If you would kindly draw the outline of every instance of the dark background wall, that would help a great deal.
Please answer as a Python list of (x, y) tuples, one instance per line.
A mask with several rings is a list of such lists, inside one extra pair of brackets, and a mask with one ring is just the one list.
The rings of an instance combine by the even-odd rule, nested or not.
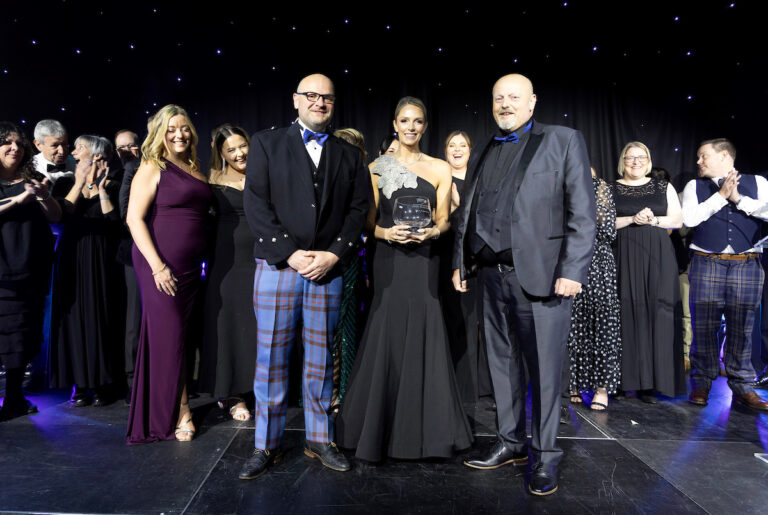
[(391, 128), (392, 110), (399, 97), (407, 94), (422, 97), (429, 108), (430, 125), (423, 150), (442, 157), (442, 141), (449, 132), (460, 127), (477, 139), (486, 137), (495, 128), (489, 111), (492, 82), (505, 73), (520, 72), (532, 78), (539, 98), (535, 117), (542, 122), (563, 124), (583, 130), (595, 168), (606, 179), (614, 179), (618, 154), (626, 141), (641, 140), (651, 148), (654, 164), (668, 168), (678, 182), (695, 171), (695, 150), (700, 139), (723, 136), (731, 138), (739, 150), (736, 167), (747, 173), (765, 169), (762, 123), (766, 114), (766, 48), (760, 1), (645, 2), (549, 1), (502, 3), (465, 2), (459, 9), (441, 3), (429, 5), (359, 2), (348, 8), (333, 2), (209, 2), (202, 9), (189, 2), (102, 2), (52, 1), (4, 3), (0, 17), (0, 118), (23, 124), (30, 134), (37, 120), (48, 116), (63, 121), (72, 137), (86, 132), (112, 136), (117, 129), (127, 127), (142, 133), (147, 116), (166, 103), (179, 103), (189, 110), (201, 136), (200, 156), (207, 161), (208, 131), (220, 122), (238, 123), (250, 131), (289, 124), (295, 117), (290, 96), (302, 75), (321, 71), (335, 80), (339, 97), (334, 127), (356, 127), (365, 134), (370, 152)]

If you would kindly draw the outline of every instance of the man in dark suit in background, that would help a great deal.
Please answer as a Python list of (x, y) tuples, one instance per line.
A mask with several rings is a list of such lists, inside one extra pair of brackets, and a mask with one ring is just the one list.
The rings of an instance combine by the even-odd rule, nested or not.
[(255, 237), (254, 252), (256, 263), (254, 303), (258, 329), (258, 343), (254, 390), (256, 402), (255, 419), (255, 450), (238, 475), (242, 479), (252, 479), (262, 473), (277, 459), (285, 422), (289, 356), (300, 319), (303, 324), (303, 405), (306, 429), (305, 454), (338, 471), (350, 470), (350, 464), (334, 444), (333, 422), (329, 415), (333, 387), (331, 346), (338, 317), (342, 291), (341, 262), (354, 254), (364, 226), (371, 199), (371, 183), (359, 149), (324, 132), (332, 116), (335, 99), (333, 82), (323, 75), (316, 74), (303, 78), (293, 96), (299, 120), (291, 127), (255, 134), (252, 139), (247, 167), (244, 206), (247, 219)]
[(586, 147), (581, 133), (570, 128), (540, 124), (532, 119), (536, 99), (530, 79), (516, 74), (502, 77), (493, 87), (493, 115), (499, 128), (498, 135), (473, 152), (468, 168), (470, 176), (462, 196), (463, 208), (458, 218), (453, 281), (457, 290), (466, 291), (464, 272), (468, 263), (475, 261), (479, 266), (483, 295), (481, 300), (488, 357), (497, 406), (498, 440), (487, 455), (465, 461), (465, 465), (479, 469), (493, 469), (511, 463), (527, 463), (525, 402), (527, 390), (522, 359), (526, 359), (532, 387), (532, 448), (536, 463), (529, 481), (529, 491), (536, 495), (547, 495), (557, 491), (557, 467), (563, 453), (556, 442), (560, 417), (561, 375), (570, 323), (572, 298), (586, 281), (596, 229), (594, 196)]
[[(124, 351), (127, 392), (125, 398), (125, 405), (130, 404), (131, 394), (141, 321), (142, 308), (139, 288), (132, 262), (131, 250), (133, 243), (130, 233), (126, 227), (121, 234), (121, 238), (117, 252), (117, 261), (123, 265), (126, 290), (126, 310)], [(115, 148), (123, 168), (123, 172), (119, 194), (119, 206), (121, 218), (125, 222), (129, 200), (131, 183), (140, 164), (140, 147), (139, 136), (133, 131), (124, 129), (117, 132), (115, 136)]]

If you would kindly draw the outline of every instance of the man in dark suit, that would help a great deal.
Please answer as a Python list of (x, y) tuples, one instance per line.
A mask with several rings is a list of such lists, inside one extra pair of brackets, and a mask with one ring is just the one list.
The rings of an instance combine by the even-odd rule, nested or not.
[(490, 370), (497, 406), (498, 439), (488, 454), (465, 461), (465, 465), (479, 469), (493, 469), (508, 464), (527, 463), (525, 402), (527, 390), (522, 359), (527, 363), (532, 387), (532, 449), (536, 463), (529, 482), (529, 492), (538, 495), (549, 495), (557, 490), (557, 466), (563, 454), (556, 441), (560, 417), (561, 375), (570, 323), (572, 298), (586, 281), (596, 229), (594, 195), (586, 146), (580, 132), (565, 127), (540, 124), (532, 119), (536, 99), (531, 82), (523, 75), (502, 76), (493, 87), (493, 114), (500, 132), (472, 153), (461, 212), (458, 218), (453, 281), (457, 290), (466, 292), (465, 269), (472, 262), (478, 263), (483, 294), (481, 301)]
[(335, 99), (333, 83), (323, 75), (316, 74), (303, 78), (293, 96), (294, 106), (298, 111), (298, 122), (290, 127), (253, 135), (248, 159), (244, 204), (247, 219), (255, 237), (254, 253), (256, 260), (254, 304), (258, 327), (256, 371), (254, 381), (255, 409), (255, 450), (238, 475), (242, 479), (251, 479), (263, 473), (277, 458), (285, 421), (289, 355), (301, 319), (303, 330), (303, 403), (306, 431), (305, 454), (338, 471), (350, 470), (350, 464), (334, 444), (333, 420), (328, 416), (333, 388), (331, 346), (338, 316), (342, 291), (341, 263), (354, 254), (368, 213), (371, 196), (371, 183), (359, 149), (324, 132), (332, 116)]
[[(126, 226), (121, 233), (121, 237), (118, 247), (116, 260), (123, 265), (126, 290), (126, 308), (124, 353), (127, 388), (124, 403), (130, 405), (131, 394), (142, 314), (140, 291), (132, 263), (131, 249), (134, 242)], [(123, 167), (121, 186), (119, 192), (119, 206), (121, 218), (124, 222), (126, 217), (132, 181), (140, 165), (140, 145), (139, 136), (133, 131), (124, 129), (117, 132), (115, 136), (115, 148)]]

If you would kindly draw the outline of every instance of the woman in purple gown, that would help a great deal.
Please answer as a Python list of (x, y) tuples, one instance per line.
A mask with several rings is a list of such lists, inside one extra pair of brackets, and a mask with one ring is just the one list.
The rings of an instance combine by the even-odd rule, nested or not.
[(132, 258), (141, 292), (143, 313), (128, 425), (127, 444), (134, 444), (173, 439), (189, 441), (193, 438), (195, 430), (188, 401), (184, 367), (186, 331), (199, 286), (202, 257), (205, 247), (204, 223), (212, 195), (205, 177), (200, 171), (196, 153), (197, 134), (186, 112), (180, 106), (166, 105), (151, 120), (149, 135), (142, 146), (142, 163), (132, 183), (127, 220), (134, 242)]

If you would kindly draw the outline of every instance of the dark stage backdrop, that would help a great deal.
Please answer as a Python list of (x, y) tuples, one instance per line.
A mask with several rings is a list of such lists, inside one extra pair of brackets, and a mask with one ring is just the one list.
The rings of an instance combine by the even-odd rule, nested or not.
[(455, 128), (465, 129), (476, 139), (485, 138), (493, 129), (490, 94), (493, 82), (504, 73), (519, 72), (532, 78), (538, 95), (536, 120), (574, 127), (584, 132), (595, 169), (609, 181), (615, 178), (618, 153), (625, 142), (640, 139), (651, 148), (654, 164), (668, 168), (679, 187), (683, 176), (695, 172), (696, 143), (705, 138), (724, 136), (732, 139), (739, 150), (736, 166), (745, 173), (765, 169), (762, 122), (766, 117), (766, 49), (760, 1), (643, 2), (547, 1), (484, 4), (468, 1), (458, 7), (361, 3), (347, 8), (336, 2), (208, 2), (202, 9), (189, 2), (83, 2), (59, 1), (5, 2), (0, 17), (0, 118), (23, 124), (30, 134), (36, 121), (49, 116), (63, 121), (72, 137), (91, 132), (111, 137), (118, 128), (132, 128), (141, 134), (148, 115), (166, 103), (180, 103), (190, 111), (201, 137), (200, 156), (207, 161), (210, 128), (225, 121), (241, 125), (250, 132), (289, 124), (295, 117), (290, 96), (301, 76), (320, 71), (335, 79), (339, 99), (333, 127), (356, 127), (365, 134), (370, 154), (391, 129), (392, 109), (401, 95), (421, 96), (429, 108), (430, 123), (423, 150), (442, 157), (442, 139)]

